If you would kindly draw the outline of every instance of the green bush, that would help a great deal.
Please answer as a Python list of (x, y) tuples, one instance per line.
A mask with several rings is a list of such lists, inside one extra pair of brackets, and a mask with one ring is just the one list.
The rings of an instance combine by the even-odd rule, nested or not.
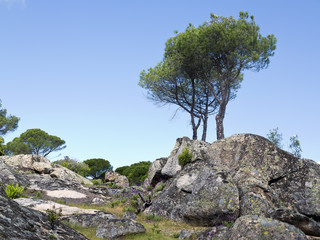
[(166, 183), (165, 182), (161, 182), (155, 189), (156, 192), (162, 191), (166, 185)]
[(13, 185), (6, 185), (6, 187), (5, 191), (9, 198), (10, 197), (12, 199), (20, 198), (24, 189), (23, 186), (18, 187), (20, 186), (17, 183), (16, 185), (12, 184)]
[(150, 214), (146, 215), (146, 220), (153, 221), (161, 221), (163, 218), (160, 216), (153, 214)]
[(52, 163), (55, 164), (59, 164), (64, 167), (67, 168), (72, 171), (84, 177), (86, 177), (88, 174), (90, 170), (89, 166), (85, 163), (81, 162), (78, 162), (77, 160), (69, 158), (68, 156), (65, 156), (63, 160), (58, 160)]
[(181, 233), (177, 232), (175, 233), (174, 233), (172, 237), (175, 238), (179, 238), (180, 234)]
[(36, 194), (36, 198), (38, 199), (42, 199), (42, 194), (39, 190)]
[(183, 166), (184, 166), (189, 163), (191, 162), (192, 158), (192, 153), (188, 150), (190, 149), (186, 148), (178, 155), (178, 160), (180, 165)]
[(98, 186), (103, 184), (102, 180), (100, 179), (93, 179), (91, 180), (93, 184), (93, 185)]
[(113, 208), (116, 206), (119, 206), (121, 202), (120, 200), (116, 200), (110, 203), (110, 207)]
[(116, 172), (127, 177), (131, 185), (134, 184), (140, 185), (147, 177), (150, 165), (151, 165), (151, 162), (141, 161), (143, 162), (135, 163), (129, 166), (125, 166), (117, 168), (115, 171)]

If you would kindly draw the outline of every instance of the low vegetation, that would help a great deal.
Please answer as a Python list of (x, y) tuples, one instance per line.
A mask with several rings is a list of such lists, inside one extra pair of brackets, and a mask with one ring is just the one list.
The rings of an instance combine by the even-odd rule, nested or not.
[(24, 187), (17, 184), (16, 185), (12, 184), (10, 185), (6, 184), (5, 191), (9, 198), (14, 199), (22, 197), (22, 194), (24, 190)]
[[(185, 223), (177, 222), (163, 218), (159, 216), (152, 214), (147, 215), (143, 213), (139, 213), (137, 217), (136, 221), (140, 222), (146, 229), (146, 233), (135, 234), (131, 234), (123, 237), (120, 239), (127, 240), (171, 240), (176, 239), (181, 229), (192, 230), (203, 230), (206, 228), (199, 227), (195, 227), (191, 225)], [(89, 209), (95, 208), (96, 209), (114, 214), (121, 218), (127, 209), (123, 206), (126, 206), (126, 203), (118, 202), (115, 206), (111, 207), (110, 205), (101, 206), (89, 205), (72, 205), (80, 208)], [(82, 227), (78, 225), (68, 225), (84, 235), (89, 239), (94, 240), (100, 240), (102, 239), (95, 236), (96, 232), (96, 227)]]
[(140, 185), (147, 177), (149, 168), (151, 164), (151, 162), (141, 161), (143, 162), (136, 163), (129, 166), (125, 166), (117, 168), (115, 171), (116, 172), (127, 177), (131, 185)]
[(190, 149), (186, 148), (178, 155), (178, 160), (180, 165), (183, 166), (184, 166), (192, 161), (192, 153), (188, 150)]

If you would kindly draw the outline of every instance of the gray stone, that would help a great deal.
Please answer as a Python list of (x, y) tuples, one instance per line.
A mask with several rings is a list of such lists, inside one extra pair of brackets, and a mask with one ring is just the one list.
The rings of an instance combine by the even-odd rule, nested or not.
[(144, 233), (146, 230), (143, 225), (133, 220), (127, 219), (112, 219), (102, 223), (97, 227), (96, 234), (97, 237), (109, 239), (115, 239), (128, 234)]
[(150, 165), (148, 173), (148, 176), (146, 180), (147, 181), (149, 185), (154, 186), (159, 182), (162, 181), (164, 176), (161, 173), (162, 168), (164, 167), (168, 159), (166, 158), (159, 158), (161, 159), (157, 159)]
[(210, 145), (211, 144), (201, 141), (195, 140), (191, 140), (187, 137), (182, 137), (184, 138), (178, 138), (176, 142), (176, 144), (169, 157), (165, 165), (161, 170), (161, 174), (165, 176), (172, 177), (183, 168), (179, 165), (178, 156), (185, 148), (188, 148), (192, 153), (192, 161), (194, 161), (200, 159), (204, 159), (206, 150)]
[[(193, 141), (187, 138), (178, 139), (176, 144), (161, 172), (169, 177), (162, 192), (156, 193), (151, 206), (144, 211), (148, 213), (167, 217), (171, 219), (188, 222), (198, 225), (213, 226), (221, 223), (229, 218), (236, 219), (241, 216), (252, 215), (258, 215), (262, 217), (271, 217), (294, 225), (308, 234), (320, 237), (319, 231), (320, 213), (320, 165), (311, 160), (299, 159), (293, 155), (278, 148), (266, 138), (251, 134), (237, 134), (227, 138), (223, 139), (210, 144), (199, 141)], [(192, 154), (192, 162), (182, 168), (177, 165), (177, 156), (186, 146)], [(278, 209), (291, 209), (287, 214), (272, 214)], [(293, 220), (289, 216), (293, 216), (297, 220)]]
[(119, 173), (112, 171), (107, 171), (105, 174), (105, 181), (108, 182), (112, 182), (116, 184), (118, 186), (124, 187), (128, 187), (129, 186), (129, 182), (126, 176), (120, 175)]
[(54, 236), (58, 239), (73, 240), (84, 240), (88, 239), (81, 234), (61, 223), (57, 220), (52, 220), (50, 221), (47, 215), (41, 212), (20, 206), (19, 204), (12, 200), (7, 197), (2, 187), (0, 185), (0, 239), (17, 240), (17, 239), (32, 240), (45, 240), (49, 239)]
[(233, 240), (259, 239), (286, 239), (305, 240), (307, 239), (306, 235), (299, 229), (289, 224), (272, 219), (268, 218), (260, 217), (253, 215), (247, 215), (237, 219), (235, 223), (228, 232), (228, 239)]
[(13, 167), (8, 166), (4, 161), (0, 159), (0, 184), (19, 184), (20, 186), (24, 186), (29, 185), (29, 182), (23, 175), (19, 174), (18, 170), (13, 169)]
[(133, 220), (137, 218), (137, 215), (134, 213), (130, 211), (126, 212), (123, 216), (123, 218), (132, 219)]
[(93, 185), (93, 183), (89, 180), (68, 169), (58, 164), (54, 164), (53, 169), (50, 174), (51, 177), (74, 182), (81, 184), (89, 185)]
[(111, 213), (107, 213), (102, 211), (98, 211), (97, 213), (93, 214), (75, 214), (70, 216), (66, 216), (61, 218), (62, 221), (67, 223), (71, 225), (72, 226), (93, 227), (97, 227), (98, 225), (106, 223), (108, 220), (113, 219), (117, 219), (117, 216)]
[(315, 220), (297, 212), (291, 209), (276, 209), (269, 213), (269, 216), (273, 218), (281, 221), (286, 222), (295, 226), (302, 230), (305, 233), (309, 235), (316, 236), (320, 236), (320, 222), (315, 221)]

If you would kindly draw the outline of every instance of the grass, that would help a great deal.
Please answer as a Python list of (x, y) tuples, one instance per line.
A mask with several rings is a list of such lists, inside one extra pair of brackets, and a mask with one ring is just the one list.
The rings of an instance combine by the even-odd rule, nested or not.
[[(146, 229), (145, 233), (127, 235), (118, 239), (127, 240), (171, 240), (178, 239), (174, 237), (181, 229), (194, 230), (202, 230), (206, 228), (194, 227), (192, 225), (184, 223), (172, 221), (155, 215), (147, 215), (142, 213), (137, 216), (136, 221), (140, 222)], [(73, 206), (86, 209), (92, 208), (107, 212), (112, 213), (116, 215), (121, 218), (125, 212), (123, 204), (118, 205), (113, 207), (113, 208), (107, 205), (103, 206), (87, 205), (88, 204), (75, 205), (71, 205)], [(81, 233), (89, 239), (94, 240), (100, 240), (102, 239), (95, 236), (96, 228), (91, 227), (69, 226)]]

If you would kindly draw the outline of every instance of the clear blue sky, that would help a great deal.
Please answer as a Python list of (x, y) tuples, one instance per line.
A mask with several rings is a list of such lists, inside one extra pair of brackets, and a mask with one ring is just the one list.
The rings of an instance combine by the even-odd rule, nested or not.
[[(0, 99), (8, 112), (21, 118), (18, 130), (5, 136), (6, 143), (30, 128), (39, 128), (66, 141), (67, 148), (59, 153), (53, 153), (48, 156), (52, 161), (68, 156), (82, 161), (91, 158), (106, 158), (115, 168), (141, 161), (153, 161), (157, 158), (168, 156), (174, 146), (176, 138), (184, 136), (192, 137), (189, 116), (181, 112), (172, 120), (176, 106), (159, 108), (146, 98), (146, 92), (138, 86), (139, 75), (142, 70), (153, 66), (162, 60), (165, 43), (174, 34), (174, 30), (184, 31), (189, 22), (197, 26), (208, 20), (211, 13), (223, 16), (238, 16), (239, 11), (246, 11), (255, 16), (256, 23), (260, 26), (262, 35), (274, 34), (278, 40), (276, 52), (268, 69), (257, 72), (245, 72), (244, 81), (236, 99), (228, 105), (225, 120), (225, 135), (230, 136), (236, 133), (252, 133), (266, 136), (270, 129), (278, 127), (283, 136), (284, 149), (288, 148), (290, 135), (298, 134), (303, 151), (302, 156), (320, 162), (320, 107), (319, 96), (320, 40), (319, 0), (298, 1), (294, 0), (273, 1), (205, 0), (198, 1), (180, 0), (163, 0), (159, 1), (141, 0), (124, 0), (120, 1), (102, 0), (55, 0), (51, 1), (35, 0), (0, 0)], [(216, 138), (214, 117), (210, 118), (207, 141), (214, 142)]]

